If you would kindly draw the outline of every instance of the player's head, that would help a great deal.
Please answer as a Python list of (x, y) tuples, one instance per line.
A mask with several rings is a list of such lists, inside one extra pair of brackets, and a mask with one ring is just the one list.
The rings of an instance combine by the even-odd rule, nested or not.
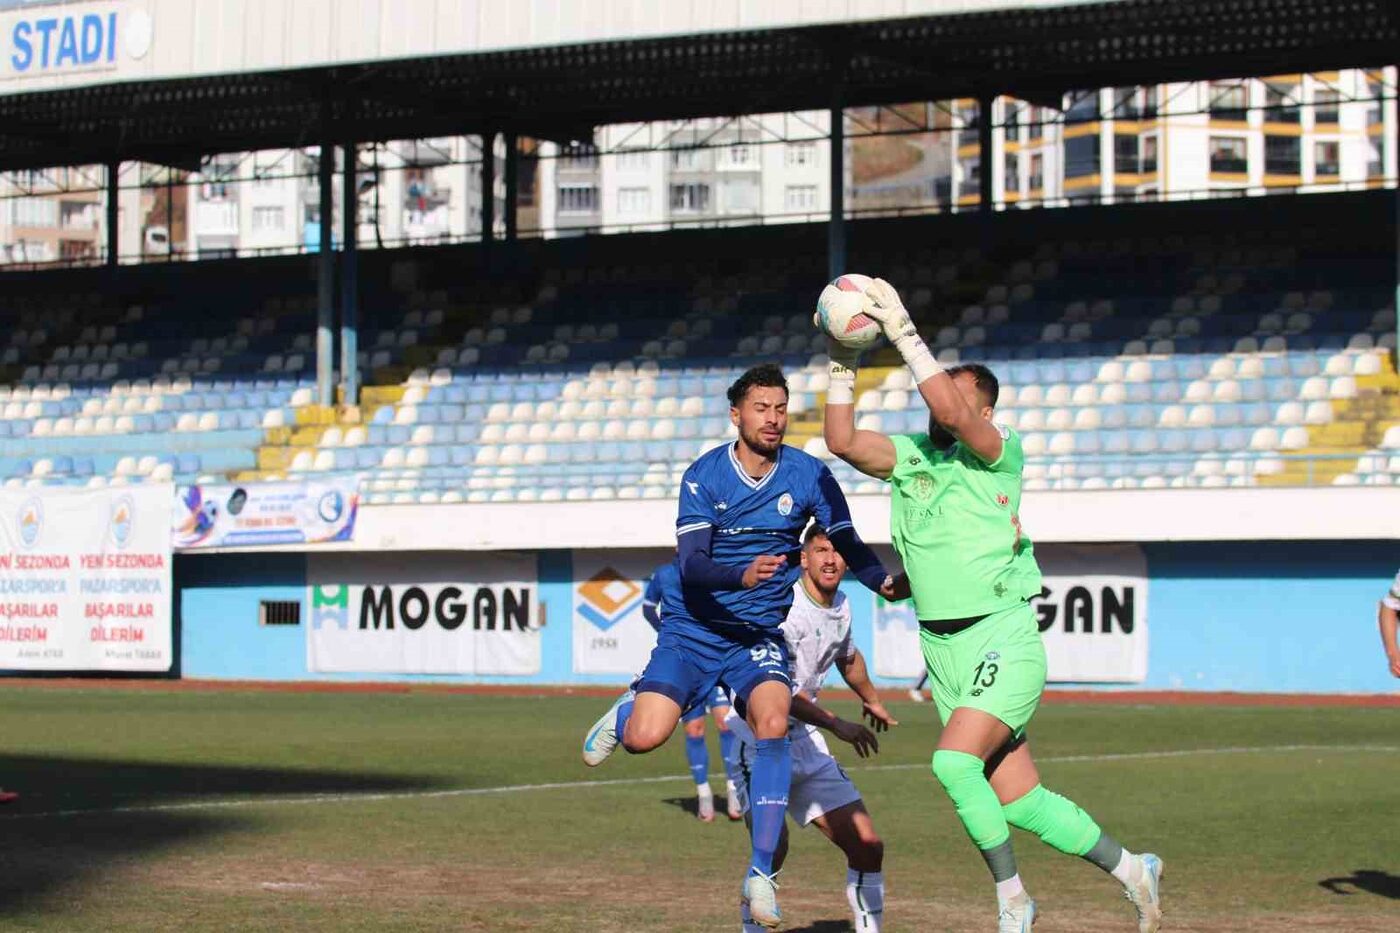
[(731, 420), (738, 430), (741, 442), (757, 453), (767, 456), (775, 454), (781, 446), (787, 425), (788, 390), (786, 380), (780, 368), (774, 363), (756, 365), (743, 373), (728, 389)]
[(834, 594), (847, 569), (847, 564), (832, 543), (823, 529), (813, 523), (804, 535), (801, 556), (801, 568), (810, 585), (825, 596), (830, 597)]
[[(967, 363), (948, 368), (946, 372), (970, 407), (986, 420), (992, 420), (999, 395), (999, 382), (990, 369), (979, 363)], [(956, 440), (951, 434), (930, 417), (928, 434), (936, 447), (948, 447)]]

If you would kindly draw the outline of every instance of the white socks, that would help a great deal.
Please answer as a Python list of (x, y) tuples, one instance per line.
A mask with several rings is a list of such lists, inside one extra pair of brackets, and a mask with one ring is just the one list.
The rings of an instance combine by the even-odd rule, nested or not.
[(1134, 856), (1124, 848), (1117, 865), (1111, 870), (1111, 874), (1125, 886), (1129, 885), (1133, 880), (1132, 876), (1134, 863)]
[(996, 882), (996, 892), (999, 904), (1005, 904), (1010, 900), (1020, 894), (1024, 893), (1024, 888), (1018, 873), (1010, 878), (1003, 881)]
[(884, 903), (884, 885), (882, 872), (862, 872), (848, 868), (846, 888), (847, 898), (853, 912), (855, 933), (880, 933)]

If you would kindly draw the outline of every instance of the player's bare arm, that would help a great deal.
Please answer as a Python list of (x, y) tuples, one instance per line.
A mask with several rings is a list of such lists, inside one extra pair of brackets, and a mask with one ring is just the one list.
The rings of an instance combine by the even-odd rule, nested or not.
[(879, 432), (856, 430), (854, 414), (854, 379), (859, 360), (859, 352), (845, 347), (828, 337), (828, 352), (831, 363), (828, 397), (824, 415), (824, 440), (831, 453), (867, 475), (883, 480), (888, 478), (894, 469), (896, 455), (893, 441)]
[(865, 659), (859, 649), (855, 649), (850, 656), (837, 659), (836, 665), (846, 683), (862, 701), (862, 712), (876, 732), (884, 731), (899, 724), (879, 700), (878, 694), (869, 676)]
[(992, 463), (1001, 457), (1003, 438), (991, 421), (991, 408), (980, 404), (973, 386), (963, 385), (964, 380), (951, 378), (936, 361), (919, 335), (896, 290), (885, 280), (876, 278), (866, 293), (871, 302), (866, 313), (880, 321), (886, 337), (900, 352), (912, 372), (919, 391), (936, 423), (955, 437), (985, 462)]
[(1383, 602), (1379, 605), (1378, 618), (1378, 623), (1389, 669), (1393, 676), (1400, 677), (1400, 645), (1397, 645), (1397, 624), (1400, 613)]
[(795, 693), (792, 698), (791, 715), (798, 720), (826, 730), (839, 739), (851, 745), (859, 757), (864, 758), (879, 752), (878, 740), (872, 731), (862, 724), (845, 720), (800, 693)]

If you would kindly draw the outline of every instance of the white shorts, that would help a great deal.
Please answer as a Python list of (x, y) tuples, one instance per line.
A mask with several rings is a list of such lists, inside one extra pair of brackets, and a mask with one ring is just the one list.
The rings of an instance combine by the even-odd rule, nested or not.
[[(861, 794), (833, 756), (827, 754), (812, 753), (807, 755), (794, 754), (792, 758), (792, 774), (787, 812), (792, 821), (804, 827), (823, 815), (861, 800)], [(741, 810), (747, 814), (749, 808), (749, 791), (748, 782), (755, 750), (748, 742), (737, 742), (736, 794)]]

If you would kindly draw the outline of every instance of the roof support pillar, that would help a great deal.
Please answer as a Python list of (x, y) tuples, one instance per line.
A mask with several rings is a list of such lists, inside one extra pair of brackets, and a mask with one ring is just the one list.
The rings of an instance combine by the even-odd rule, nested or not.
[(358, 219), (357, 147), (353, 139), (343, 142), (342, 197), (341, 306), (341, 404), (348, 406), (357, 405), (359, 396), (358, 349), (358, 267), (357, 244)]
[(105, 239), (106, 244), (105, 264), (110, 267), (116, 267), (119, 261), (119, 182), (120, 160), (114, 159), (106, 164), (106, 174), (105, 181), (106, 193), (105, 216), (106, 224)]
[(828, 249), (828, 280), (834, 280), (845, 272), (846, 260), (845, 185), (845, 149), (844, 116), (841, 91), (839, 85), (833, 91), (832, 104), (829, 111), (829, 178), (830, 200), (827, 243)]
[(494, 194), (495, 172), (495, 154), (494, 147), (496, 135), (494, 132), (482, 133), (481, 140), (482, 160), (480, 168), (481, 201), (480, 214), (482, 243), (489, 244), (494, 238), (495, 209)]
[(334, 294), (335, 258), (333, 250), (333, 193), (335, 149), (332, 139), (329, 102), (323, 102), (321, 114), (322, 135), (319, 152), (318, 182), (319, 219), (317, 265), (317, 317), (316, 350), (317, 404), (328, 407), (333, 403), (334, 335)]
[(505, 185), (505, 201), (503, 208), (505, 230), (504, 239), (509, 242), (515, 241), (517, 237), (518, 167), (518, 136), (513, 132), (504, 133), (505, 151), (504, 181)]
[(984, 213), (994, 210), (994, 170), (993, 137), (993, 106), (995, 98), (991, 95), (982, 95), (978, 100), (979, 179), (979, 206)]

